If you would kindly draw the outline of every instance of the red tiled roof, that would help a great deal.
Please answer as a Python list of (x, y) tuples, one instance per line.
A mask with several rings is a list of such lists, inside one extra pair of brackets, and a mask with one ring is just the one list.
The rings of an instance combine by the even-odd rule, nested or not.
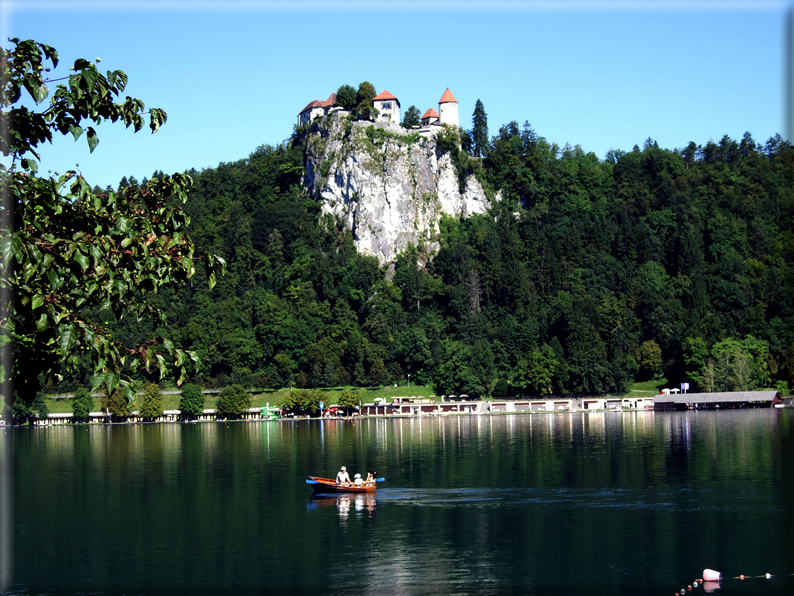
[(323, 107), (323, 105), (320, 101), (316, 100), (314, 100), (308, 104), (299, 114), (301, 114), (307, 111), (312, 108)]
[(336, 104), (336, 93), (332, 93), (327, 100), (323, 102), (318, 102), (320, 103), (322, 107), (326, 107), (333, 106)]
[(382, 100), (397, 100), (397, 98), (389, 92), (385, 90), (379, 94), (375, 97), (373, 101)]
[(457, 103), (457, 101), (450, 91), (448, 87), (446, 90), (439, 101), (439, 104), (444, 103), (452, 102)]
[(421, 118), (422, 120), (433, 117), (435, 118), (439, 118), (439, 116), (437, 112), (432, 108), (429, 108)]
[(299, 114), (301, 114), (313, 108), (318, 108), (333, 107), (336, 103), (336, 93), (332, 93), (325, 101), (314, 100), (307, 105)]

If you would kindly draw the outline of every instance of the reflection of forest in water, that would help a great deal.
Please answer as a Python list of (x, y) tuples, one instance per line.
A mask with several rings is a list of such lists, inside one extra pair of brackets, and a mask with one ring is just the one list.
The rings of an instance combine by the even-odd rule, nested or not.
[[(63, 427), (4, 430), (4, 449), (14, 448), (15, 574), (20, 590), (65, 594), (83, 589), (88, 576), (94, 593), (117, 594), (149, 590), (223, 592), (229, 585), (255, 591), (332, 593), (344, 589), (383, 593), (419, 593), (430, 584), (441, 587), (437, 593), (473, 593), (524, 590), (536, 594), (582, 591), (598, 594), (633, 593), (632, 577), (643, 576), (650, 589), (675, 583), (709, 566), (731, 573), (785, 573), (792, 553), (794, 487), (792, 409), (724, 412), (541, 414), (400, 419)], [(374, 494), (314, 496), (304, 481), (308, 475), (332, 477), (342, 464), (353, 470), (377, 469), (385, 479)], [(769, 594), (784, 594), (794, 586), (781, 579), (766, 585)], [(35, 561), (49, 561), (43, 570)]]

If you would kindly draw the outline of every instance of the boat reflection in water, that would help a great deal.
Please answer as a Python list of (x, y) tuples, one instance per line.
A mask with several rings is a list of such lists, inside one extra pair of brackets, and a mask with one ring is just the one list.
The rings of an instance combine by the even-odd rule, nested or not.
[(334, 495), (313, 494), (307, 507), (308, 510), (327, 507), (336, 506), (341, 519), (346, 520), (353, 509), (357, 515), (366, 513), (368, 517), (374, 517), (377, 509), (377, 499), (375, 493), (362, 493), (356, 494), (346, 493)]

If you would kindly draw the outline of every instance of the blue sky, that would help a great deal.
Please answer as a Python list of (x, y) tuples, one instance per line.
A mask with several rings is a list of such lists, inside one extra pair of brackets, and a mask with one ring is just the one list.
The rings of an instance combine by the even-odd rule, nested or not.
[(168, 173), (212, 167), (245, 158), (261, 144), (278, 144), (290, 136), (299, 111), (313, 99), (324, 99), (341, 85), (371, 81), (379, 92), (386, 89), (398, 97), (404, 110), (414, 104), (423, 112), (436, 104), (447, 86), (459, 101), (460, 125), (469, 129), (476, 99), (484, 102), (491, 136), (507, 121), (530, 122), (538, 134), (559, 145), (576, 144), (602, 158), (610, 148), (629, 150), (650, 136), (667, 149), (719, 139), (726, 134), (738, 140), (747, 130), (760, 142), (783, 130), (783, 72), (784, 18), (791, 5), (781, 1), (521, 1), (329, 1), (123, 2), (26, 0), (22, 2), (0, 1), (0, 38), (32, 38), (56, 47), (62, 60), (54, 74), (63, 76), (74, 59), (102, 57), (101, 68), (124, 70), (130, 78), (126, 92), (168, 112), (168, 123), (155, 136), (145, 130), (135, 134), (117, 124), (98, 128), (100, 143), (91, 155), (84, 139), (59, 138), (42, 152), (41, 170), (65, 171), (77, 165), (91, 184), (116, 185), (123, 175), (142, 178), (159, 169)]

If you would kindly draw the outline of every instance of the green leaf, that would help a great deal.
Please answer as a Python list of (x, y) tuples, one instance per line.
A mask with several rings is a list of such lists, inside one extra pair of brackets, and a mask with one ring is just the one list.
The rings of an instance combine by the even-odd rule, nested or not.
[(122, 388), (125, 397), (130, 407), (135, 401), (137, 397), (137, 392), (134, 384), (128, 381), (124, 380), (120, 380), (119, 384)]
[(153, 133), (157, 132), (162, 124), (163, 124), (167, 121), (167, 117), (166, 113), (162, 109), (156, 108), (151, 108), (150, 111), (150, 128)]
[(95, 342), (95, 334), (94, 330), (89, 327), (84, 329), (84, 340), (87, 345), (93, 345)]
[(39, 294), (33, 296), (31, 303), (31, 309), (34, 310), (39, 307), (43, 305), (44, 301), (44, 296), (43, 296)]
[(42, 313), (39, 318), (36, 324), (37, 330), (41, 332), (45, 331), (49, 326), (49, 322), (46, 313)]
[(58, 54), (56, 50), (52, 47), (46, 44), (40, 43), (39, 42), (39, 46), (43, 52), (46, 58), (52, 61), (53, 67), (57, 67), (58, 61)]
[(59, 329), (59, 336), (58, 343), (60, 350), (60, 354), (62, 358), (66, 357), (74, 346), (76, 342), (76, 331), (73, 325), (62, 325)]
[(116, 227), (120, 232), (125, 233), (129, 230), (129, 222), (128, 218), (122, 216), (118, 216), (115, 223)]
[(35, 173), (38, 171), (38, 164), (35, 160), (27, 158), (23, 158), (20, 162), (23, 169)]
[(88, 269), (90, 263), (88, 255), (86, 255), (78, 248), (74, 254), (74, 258), (76, 262), (80, 265), (82, 270), (85, 271)]
[(87, 85), (87, 90), (91, 91), (97, 79), (100, 75), (98, 71), (93, 67), (89, 66), (83, 70), (81, 74)]
[(150, 357), (149, 352), (145, 347), (140, 350), (140, 351), (143, 361), (145, 370), (150, 373)]
[(53, 292), (58, 289), (61, 283), (61, 279), (55, 269), (49, 269), (46, 274), (50, 283), (50, 287)]
[(162, 355), (157, 353), (156, 358), (158, 367), (160, 375), (160, 378), (163, 378), (165, 376), (166, 368), (166, 363)]
[(75, 141), (79, 139), (79, 137), (83, 134), (83, 130), (80, 126), (76, 125), (70, 125), (69, 130), (73, 136)]
[(35, 77), (30, 76), (25, 79), (24, 85), (37, 105), (40, 103), (48, 96), (49, 92), (47, 86)]
[(91, 256), (94, 260), (95, 265), (102, 261), (103, 257), (102, 251), (98, 245), (93, 244), (90, 249)]
[(105, 379), (107, 373), (99, 372), (92, 375), (91, 380), (91, 392), (95, 391), (104, 383)]
[(95, 131), (92, 127), (88, 127), (87, 134), (87, 141), (91, 152), (93, 152), (99, 141)]

